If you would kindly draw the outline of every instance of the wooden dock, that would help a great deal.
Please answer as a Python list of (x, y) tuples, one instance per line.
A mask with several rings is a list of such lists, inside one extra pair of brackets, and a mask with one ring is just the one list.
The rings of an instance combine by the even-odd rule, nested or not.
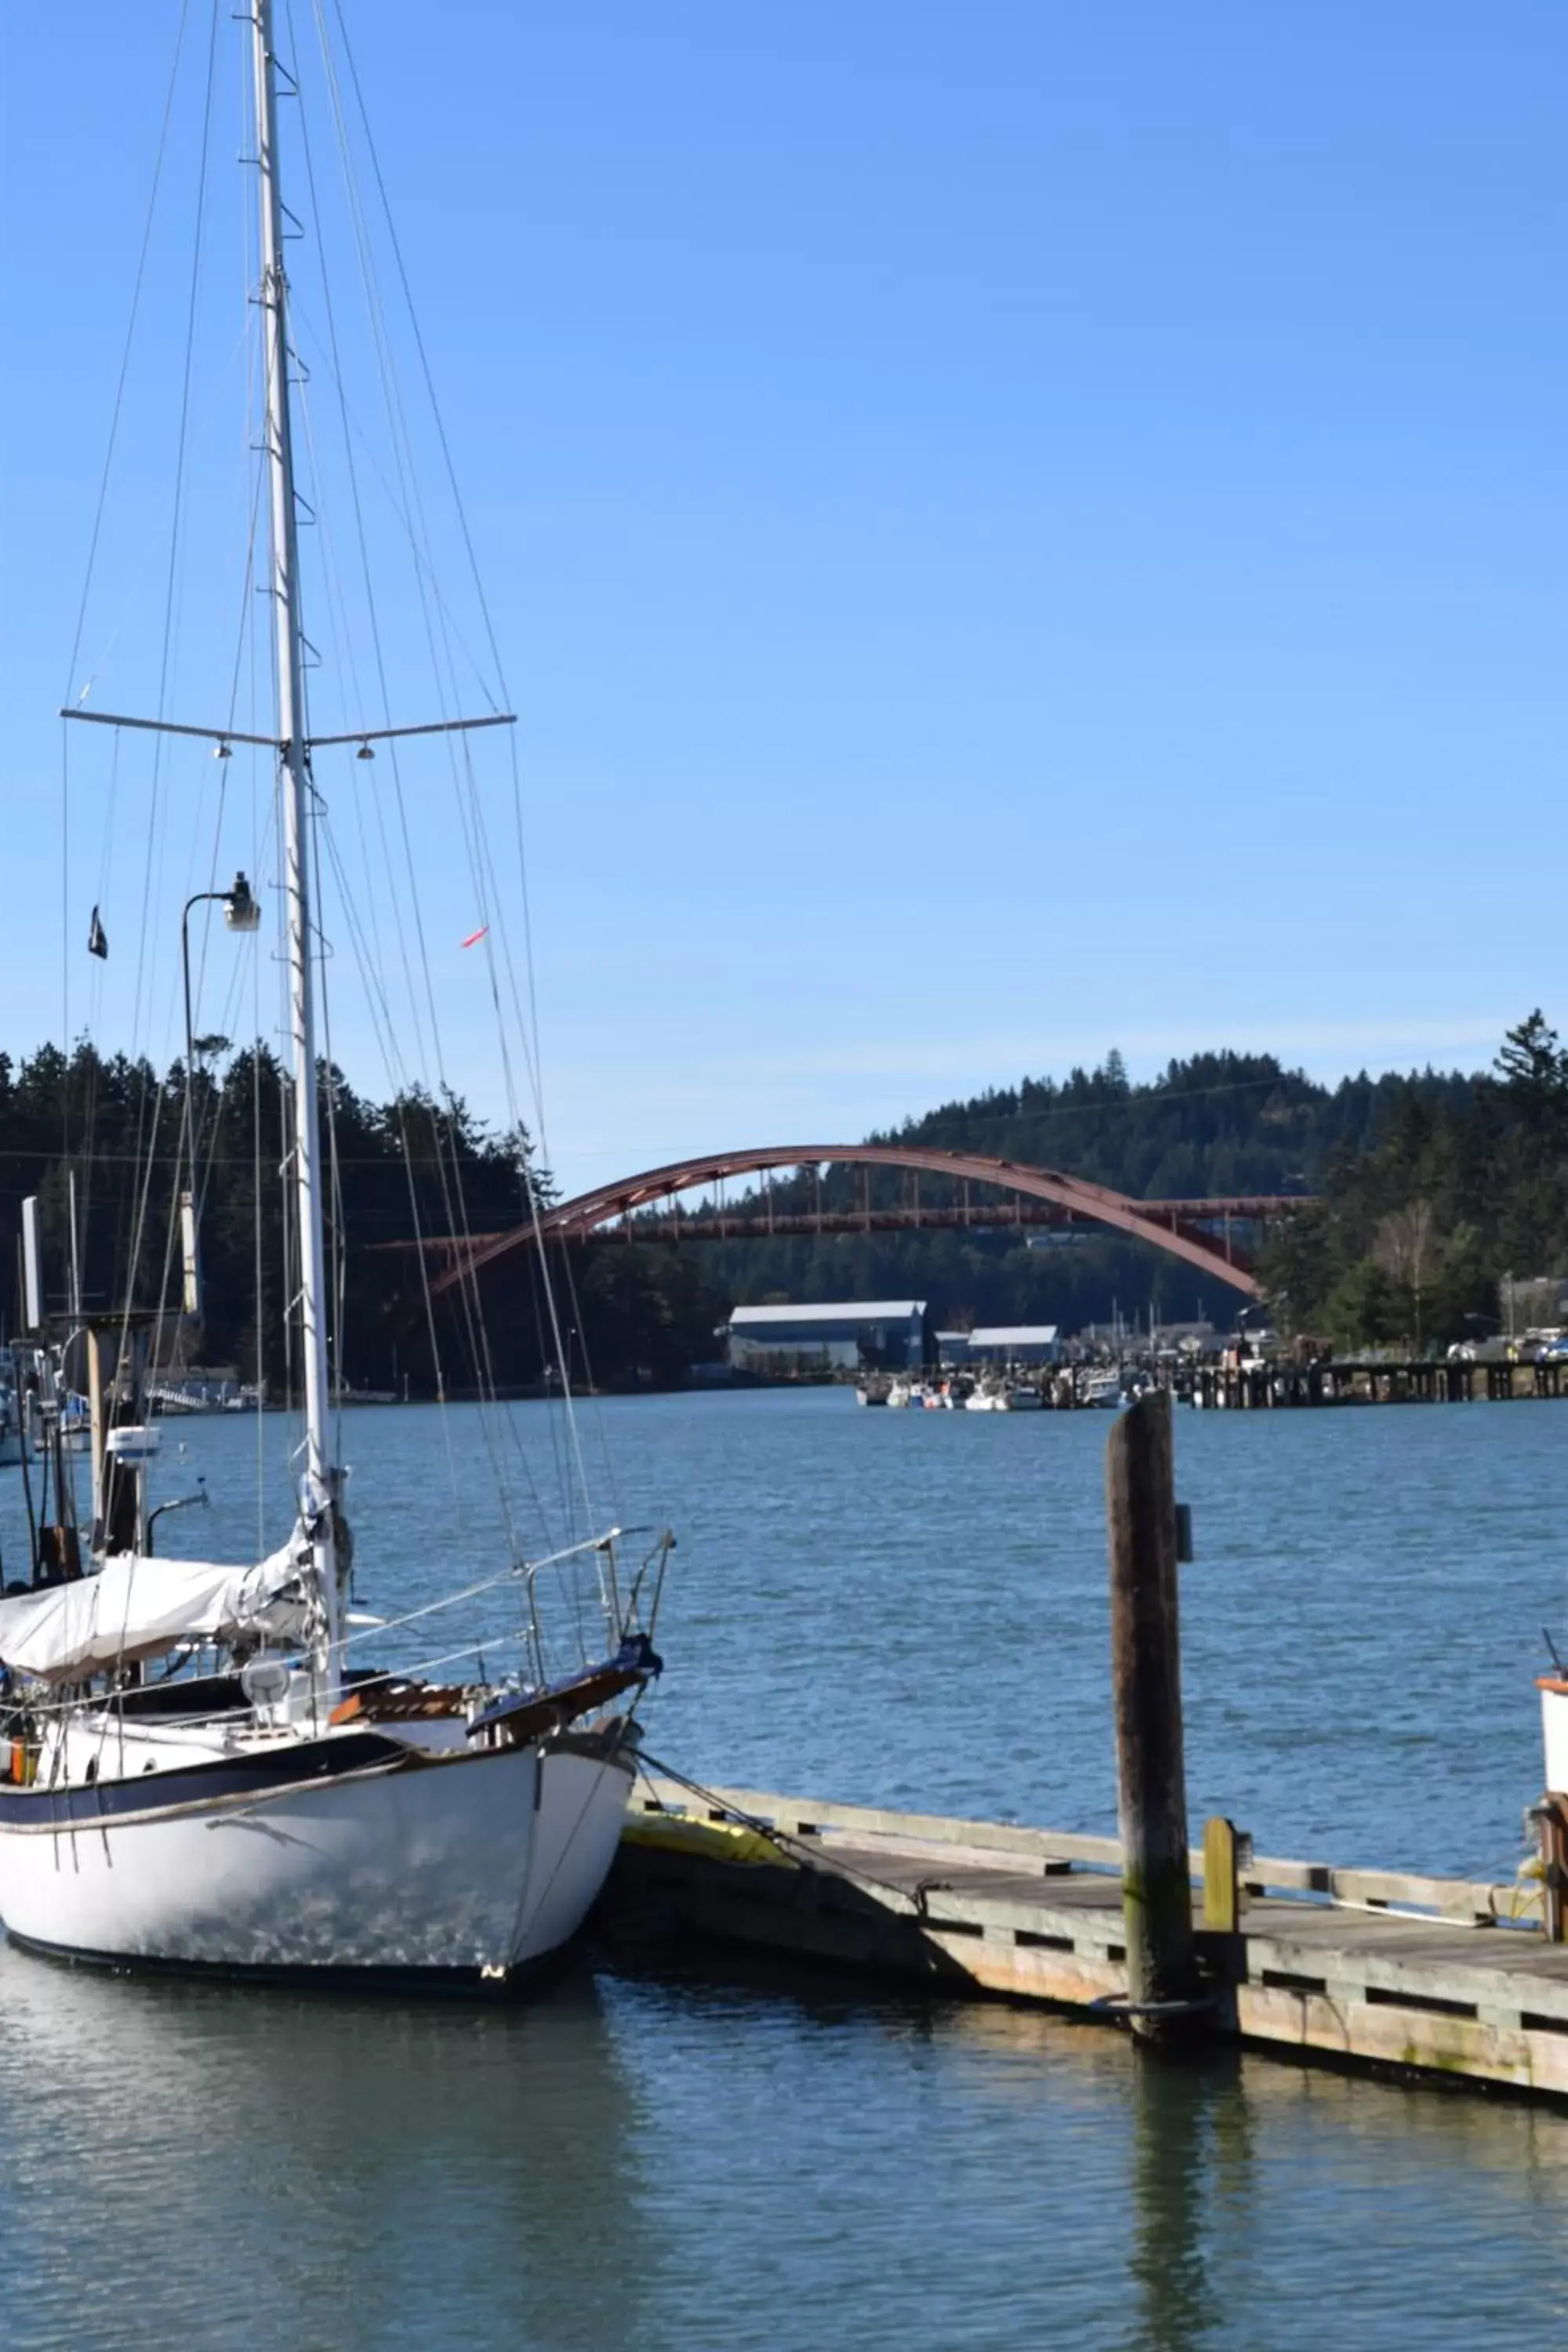
[[(872, 1972), (949, 1994), (1005, 1996), (1114, 2022), (1126, 2017), (1128, 1998), (1120, 1843), (1113, 1839), (805, 1801), (740, 1788), (695, 1792), (688, 1784), (657, 1780), (641, 1785), (599, 1919), (610, 1939), (707, 1941)], [(1194, 1906), (1203, 1995), (1213, 2035), (1295, 2056), (1387, 2067), (1555, 2097), (1568, 2097), (1568, 1945), (1545, 1939), (1540, 1881), (1494, 1885), (1249, 1856), (1242, 1846), (1236, 1932), (1205, 1928), (1203, 1899)], [(1191, 1855), (1194, 1887), (1203, 1879), (1204, 1853)]]

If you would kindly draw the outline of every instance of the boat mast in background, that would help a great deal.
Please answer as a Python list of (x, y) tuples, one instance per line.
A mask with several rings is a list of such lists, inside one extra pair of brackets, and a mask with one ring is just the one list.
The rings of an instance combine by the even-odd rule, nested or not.
[(279, 188), (272, 0), (254, 0), (252, 51), (259, 189), (266, 399), (265, 440), (270, 482), (270, 563), (274, 616), (294, 1100), (293, 1162), (300, 1263), (299, 1300), (304, 1373), (303, 1516), (310, 1538), (326, 1625), (316, 1649), (316, 1665), (330, 1702), (336, 1698), (341, 1674), (342, 1611), (337, 1575), (335, 1521), (342, 1473), (329, 1459), (325, 1253), (320, 1165), (309, 854), (309, 789), (289, 374), (288, 290), (283, 255), (283, 205)]

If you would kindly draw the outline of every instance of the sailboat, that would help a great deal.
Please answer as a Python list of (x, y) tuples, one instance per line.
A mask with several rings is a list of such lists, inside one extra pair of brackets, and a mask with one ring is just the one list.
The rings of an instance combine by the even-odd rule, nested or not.
[[(331, 1443), (323, 1160), (318, 1101), (319, 918), (314, 910), (310, 751), (303, 678), (289, 310), (271, 0), (251, 0), (248, 21), (256, 137), (265, 412), (262, 441), (276, 648), (275, 726), (265, 742), (277, 763), (292, 1085), (289, 1147), (296, 1361), (302, 1365), (303, 1420), (292, 1530), (268, 1557), (241, 1564), (155, 1557), (146, 1486), (153, 1464), (141, 1413), (148, 1323), (131, 1305), (112, 1317), (86, 1318), (91, 1430), (91, 1525), (41, 1528), (29, 1580), (0, 1601), (0, 1917), (13, 1940), (42, 1953), (114, 1967), (214, 1970), (256, 1977), (515, 1989), (574, 1934), (603, 1884), (617, 1844), (637, 1759), (636, 1702), (660, 1668), (652, 1639), (670, 1538), (656, 1536), (626, 1590), (614, 1527), (531, 1558), (493, 1561), (486, 1583), (516, 1592), (521, 1665), (509, 1677), (456, 1681), (353, 1663), (345, 1478)], [(603, 1643), (559, 1673), (541, 1621), (541, 1579), (580, 1570), (596, 1596)], [(232, 730), (179, 727), (170, 732), (210, 735), (221, 754)], [(29, 1270), (35, 1329), (48, 1320)]]

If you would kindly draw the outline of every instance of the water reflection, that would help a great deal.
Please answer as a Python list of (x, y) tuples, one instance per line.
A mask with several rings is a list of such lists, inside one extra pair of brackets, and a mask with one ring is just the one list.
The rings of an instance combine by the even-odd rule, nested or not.
[(536, 2006), (509, 2012), (98, 1979), (0, 1950), (1, 2232), (7, 2292), (6, 2352), (279, 2346), (412, 2352), (460, 2340), (550, 2352), (1013, 2352), (1061, 2342), (1079, 2352), (1268, 2352), (1318, 2341), (1328, 2293), (1354, 2307), (1360, 2345), (1459, 2344), (1502, 2280), (1526, 2280), (1541, 2340), (1568, 2336), (1568, 2116), (1244, 2059), (1152, 2066), (1113, 2032), (1001, 2005), (929, 2004), (846, 1979), (743, 1969), (572, 1979)]
[[(0, 2221), (12, 2304), (37, 2346), (234, 2345), (414, 2346), (447, 2341), (459, 2314), (485, 2326), (500, 2263), (504, 2296), (528, 2307), (527, 2342), (543, 2352), (574, 2352), (632, 2340), (640, 2279), (657, 2266), (657, 2246), (645, 2227), (636, 2096), (591, 1979), (580, 1972), (526, 2010), (363, 2001), (180, 1983), (140, 1983), (73, 1973), (7, 1949), (0, 1953), (0, 2078), (9, 2090)], [(584, 2262), (585, 2236), (616, 2258)]]
[(1217, 2313), (1210, 2266), (1208, 2210), (1214, 2107), (1235, 2114), (1234, 2081), (1219, 2090), (1207, 2068), (1152, 2054), (1134, 2053), (1131, 2161), (1133, 2218), (1129, 2274), (1134, 2309), (1128, 2342), (1141, 2352), (1190, 2352), (1210, 2341)]

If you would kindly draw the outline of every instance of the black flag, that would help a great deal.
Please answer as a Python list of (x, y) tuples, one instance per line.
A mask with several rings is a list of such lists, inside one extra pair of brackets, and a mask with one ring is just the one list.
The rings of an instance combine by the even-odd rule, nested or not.
[(89, 953), (107, 961), (109, 950), (107, 937), (100, 920), (99, 908), (96, 904), (92, 910), (88, 945)]

